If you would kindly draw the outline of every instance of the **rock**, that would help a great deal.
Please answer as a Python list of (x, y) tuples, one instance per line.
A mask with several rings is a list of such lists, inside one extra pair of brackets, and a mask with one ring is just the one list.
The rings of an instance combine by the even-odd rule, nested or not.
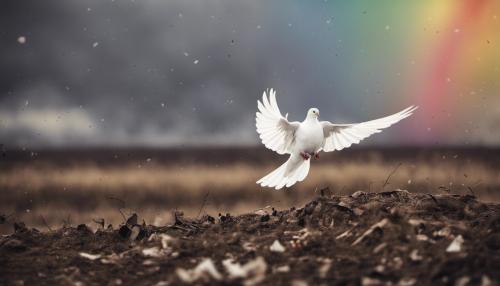
[(262, 222), (266, 222), (270, 220), (270, 218), (269, 214), (264, 214), (266, 215), (261, 216), (260, 221)]
[(133, 214), (127, 219), (126, 224), (131, 228), (132, 226), (137, 224), (138, 222), (138, 217), (136, 213)]
[(127, 238), (131, 235), (131, 231), (127, 225), (124, 225), (120, 227), (119, 232), (118, 232), (121, 237), (123, 238)]

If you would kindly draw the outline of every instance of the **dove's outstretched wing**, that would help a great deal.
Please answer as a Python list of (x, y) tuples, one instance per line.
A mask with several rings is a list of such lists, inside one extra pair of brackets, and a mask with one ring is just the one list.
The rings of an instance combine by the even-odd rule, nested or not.
[(326, 121), (321, 122), (323, 129), (324, 136), (323, 151), (327, 152), (344, 149), (349, 147), (353, 144), (355, 144), (375, 133), (379, 133), (382, 129), (386, 128), (411, 115), (418, 107), (411, 106), (393, 115), (361, 123), (349, 124), (336, 124)]
[(263, 144), (268, 148), (280, 154), (290, 153), (295, 139), (295, 132), (298, 128), (300, 124), (299, 122), (289, 122), (286, 117), (282, 116), (276, 101), (275, 91), (272, 88), (269, 92), (269, 100), (267, 97), (266, 92), (263, 93), (262, 102), (258, 100), (258, 108), (259, 110), (256, 114), (256, 123), (257, 131), (259, 134)]

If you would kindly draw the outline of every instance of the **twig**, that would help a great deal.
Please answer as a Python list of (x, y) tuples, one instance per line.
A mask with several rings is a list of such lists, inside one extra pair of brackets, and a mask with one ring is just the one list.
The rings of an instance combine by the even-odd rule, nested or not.
[(398, 169), (402, 164), (403, 163), (399, 163), (395, 168), (388, 176), (385, 181), (382, 187), (382, 191), (385, 187), (385, 186), (389, 184), (389, 181), (391, 177)]
[(476, 196), (472, 188), (473, 187), (467, 186), (467, 188), (471, 193), (474, 197)]
[(124, 209), (126, 205), (124, 200), (114, 197), (110, 196), (106, 196), (106, 199), (110, 200), (114, 200), (119, 202), (122, 206), (118, 206), (118, 210), (122, 216), (125, 222), (127, 219), (123, 212), (122, 211), (123, 207)]
[(53, 231), (49, 225), (48, 224), (43, 215), (40, 215), (40, 217), (42, 220), (42, 221), (46, 227), (47, 227), (50, 232), (51, 232)]
[(68, 214), (66, 219), (62, 219), (63, 225), (63, 227), (67, 227), (71, 225), (71, 214)]
[(198, 219), (200, 215), (206, 204), (208, 200), (208, 196), (210, 195), (210, 191), (208, 191), (205, 195), (201, 206), (200, 207), (197, 217)]

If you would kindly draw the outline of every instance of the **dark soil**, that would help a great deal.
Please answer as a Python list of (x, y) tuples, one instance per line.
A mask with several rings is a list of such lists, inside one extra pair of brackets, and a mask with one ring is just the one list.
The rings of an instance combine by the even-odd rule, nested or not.
[(175, 213), (175, 225), (156, 227), (141, 223), (137, 216), (130, 217), (124, 225), (116, 227), (103, 227), (95, 233), (84, 225), (43, 232), (25, 227), (22, 223), (15, 223), (15, 233), (0, 238), (0, 285), (176, 285), (184, 283), (204, 284), (315, 285), (323, 283), (329, 285), (499, 285), (500, 278), (500, 205), (480, 203), (472, 196), (411, 194), (405, 191), (374, 193), (357, 192), (351, 196), (332, 196), (324, 189), (323, 195), (302, 208), (279, 211), (269, 208), (236, 217), (226, 214), (214, 218), (206, 215), (200, 219), (192, 220), (183, 217), (181, 213)]

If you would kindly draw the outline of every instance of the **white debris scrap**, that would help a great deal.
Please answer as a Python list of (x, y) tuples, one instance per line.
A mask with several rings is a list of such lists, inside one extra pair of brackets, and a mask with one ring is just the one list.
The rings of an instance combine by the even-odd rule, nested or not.
[(398, 286), (412, 286), (416, 284), (417, 280), (414, 278), (405, 277), (403, 278), (398, 282)]
[(377, 228), (381, 228), (385, 226), (385, 225), (389, 223), (389, 219), (385, 218), (384, 219), (380, 221), (372, 226), (366, 231), (357, 239), (352, 243), (352, 246), (356, 245), (362, 241), (365, 237), (369, 235)]
[(286, 273), (290, 272), (290, 266), (288, 265), (282, 265), (284, 266), (280, 266), (276, 268), (275, 267), (275, 272), (282, 273)]
[(451, 235), (451, 229), (449, 227), (445, 227), (443, 228), (438, 231), (434, 231), (433, 234), (434, 237), (447, 237)]
[(174, 239), (172, 236), (165, 234), (159, 234), (153, 239), (159, 240), (161, 241), (161, 245), (163, 249), (165, 249), (169, 248), (169, 243), (175, 240)]
[(252, 285), (256, 285), (264, 280), (267, 269), (267, 264), (262, 256), (257, 258), (243, 265), (233, 261), (232, 259), (227, 259), (222, 262), (226, 270), (229, 274), (230, 279), (242, 278), (246, 279), (243, 284), (248, 286)]
[(319, 275), (321, 278), (325, 278), (327, 275), (327, 274), (331, 267), (332, 263), (332, 259), (328, 258), (321, 258), (317, 261), (323, 264), (318, 268)]
[(117, 264), (119, 261), (121, 257), (115, 253), (113, 253), (111, 254), (106, 256), (101, 259), (100, 262), (104, 264)]
[(145, 247), (142, 251), (142, 253), (144, 256), (151, 257), (160, 257), (166, 254), (158, 247), (154, 246), (156, 247), (146, 248)]
[(170, 245), (175, 239), (171, 236), (166, 234), (162, 234), (154, 233), (149, 237), (148, 241), (159, 241), (161, 244), (161, 249), (158, 247), (154, 247), (142, 250), (145, 256), (157, 257), (159, 256), (153, 256), (157, 254), (160, 256), (168, 254), (173, 251)]
[(420, 256), (417, 249), (414, 249), (410, 254), (410, 259), (413, 261), (420, 261), (424, 258), (421, 255)]
[(176, 268), (176, 273), (181, 280), (186, 283), (192, 283), (200, 279), (206, 280), (213, 279), (218, 281), (222, 280), (222, 276), (215, 267), (213, 261), (209, 258), (204, 258), (194, 269), (188, 270), (181, 268)]
[(91, 260), (95, 260), (100, 258), (102, 256), (99, 254), (91, 254), (83, 252), (80, 252), (79, 255), (84, 258)]
[(464, 239), (463, 239), (462, 235), (458, 235), (450, 244), (447, 248), (446, 251), (449, 252), (460, 252), (462, 249), (462, 244), (464, 243)]
[(270, 250), (273, 252), (279, 252), (281, 253), (285, 251), (285, 247), (277, 240), (276, 239), (270, 247)]

